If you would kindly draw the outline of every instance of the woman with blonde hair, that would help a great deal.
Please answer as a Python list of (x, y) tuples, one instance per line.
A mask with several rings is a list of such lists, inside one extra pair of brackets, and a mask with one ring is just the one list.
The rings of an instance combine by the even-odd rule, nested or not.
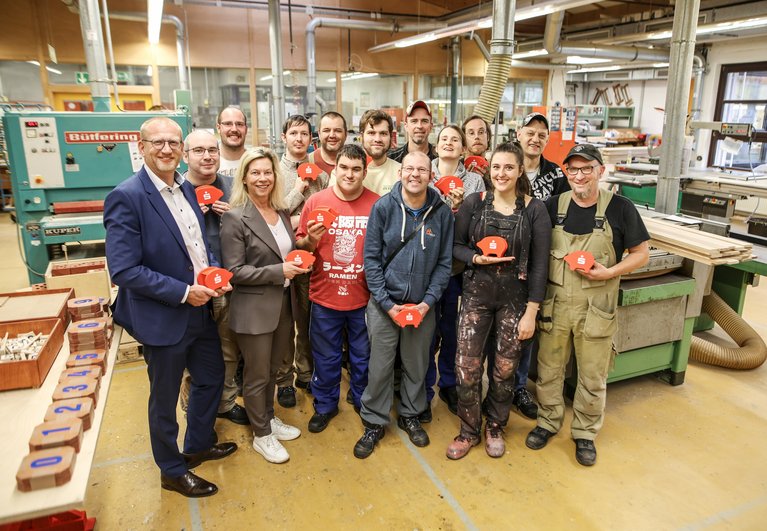
[(269, 462), (280, 463), (287, 461), (290, 457), (281, 442), (299, 437), (301, 432), (298, 428), (284, 424), (274, 413), (274, 400), (276, 373), (283, 357), (293, 351), (290, 344), (294, 323), (291, 310), (291, 279), (310, 270), (285, 262), (286, 255), (295, 248), (295, 240), (284, 200), (283, 183), (277, 157), (270, 149), (256, 148), (245, 153), (241, 159), (233, 184), (230, 199), (231, 210), (222, 215), (221, 238), (223, 264), (233, 275), (230, 308), (230, 326), (234, 333), (244, 361), (243, 386), (243, 398), (254, 435), (253, 448)]

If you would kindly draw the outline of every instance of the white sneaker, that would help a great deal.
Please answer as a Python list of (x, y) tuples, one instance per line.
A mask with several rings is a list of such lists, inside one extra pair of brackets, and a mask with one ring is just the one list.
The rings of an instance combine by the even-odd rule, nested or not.
[(278, 440), (283, 441), (293, 440), (297, 438), (301, 435), (301, 431), (299, 428), (285, 424), (277, 417), (275, 416), (271, 419), (270, 424), (272, 433)]
[(253, 444), (254, 450), (261, 454), (266, 460), (272, 463), (283, 463), (289, 460), (289, 454), (272, 432), (272, 434), (261, 437), (254, 437)]

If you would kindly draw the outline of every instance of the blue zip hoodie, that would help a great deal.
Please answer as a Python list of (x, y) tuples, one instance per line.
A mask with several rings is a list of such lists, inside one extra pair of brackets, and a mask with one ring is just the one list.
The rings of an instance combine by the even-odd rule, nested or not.
[[(444, 208), (439, 192), (427, 187), (427, 196), (424, 208), (415, 219), (402, 200), (402, 184), (398, 181), (389, 193), (384, 195), (375, 203), (369, 216), (365, 240), (364, 263), (368, 287), (376, 302), (387, 312), (396, 304), (425, 302), (431, 309), (438, 302), (449, 281), (451, 271), (454, 218), (449, 208)], [(424, 226), (393, 259), (384, 272), (383, 265), (387, 258), (416, 227), (422, 219), (426, 219)]]

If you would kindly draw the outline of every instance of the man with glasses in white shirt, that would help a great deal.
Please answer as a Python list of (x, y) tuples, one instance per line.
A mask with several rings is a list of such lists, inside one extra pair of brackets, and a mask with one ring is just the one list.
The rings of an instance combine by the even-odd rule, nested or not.
[(219, 173), (231, 177), (235, 176), (241, 156), (245, 153), (245, 142), (248, 131), (247, 120), (245, 114), (239, 107), (233, 106), (228, 106), (219, 113), (216, 123), (216, 128), (221, 141), (220, 148), (220, 162)]
[[(112, 279), (120, 289), (112, 309), (115, 321), (142, 344), (150, 383), (149, 404), (149, 433), (154, 460), (160, 469), (162, 487), (189, 497), (201, 497), (216, 494), (218, 487), (190, 471), (205, 461), (224, 458), (237, 450), (237, 444), (229, 442), (218, 444), (214, 424), (223, 386), (224, 368), (220, 340), (211, 313), (210, 300), (232, 289), (230, 285), (216, 291), (196, 283), (197, 276), (202, 269), (217, 263), (209, 249), (203, 226), (204, 222), (192, 187), (176, 170), (183, 153), (182, 130), (177, 123), (166, 117), (148, 119), (142, 126), (139, 150), (145, 165), (135, 174), (118, 185), (105, 199), (106, 255)], [(176, 409), (183, 370), (187, 368), (192, 378), (183, 453), (178, 449)]]
[[(210, 205), (200, 205), (204, 217), (206, 234), (212, 253), (221, 264), (220, 223), (221, 214), (229, 210), (229, 198), (232, 187), (232, 178), (218, 173), (220, 154), (218, 141), (212, 133), (202, 130), (198, 130), (189, 134), (185, 139), (183, 159), (188, 166), (188, 171), (184, 176), (195, 188), (206, 185), (215, 187), (223, 193), (222, 197)], [(235, 379), (238, 365), (241, 359), (241, 355), (233, 334), (229, 326), (229, 295), (212, 299), (213, 315), (220, 336), (225, 366), (225, 375), (224, 388), (218, 410), (218, 416), (240, 425), (250, 425), (246, 409), (236, 403), (238, 389)], [(181, 392), (181, 408), (186, 410), (189, 386), (189, 376), (186, 372)]]

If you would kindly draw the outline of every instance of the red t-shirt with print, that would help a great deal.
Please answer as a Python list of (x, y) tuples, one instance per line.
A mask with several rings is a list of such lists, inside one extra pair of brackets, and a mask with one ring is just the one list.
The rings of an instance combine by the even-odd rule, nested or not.
[(316, 257), (310, 279), (309, 299), (313, 302), (337, 311), (347, 311), (357, 309), (367, 305), (369, 297), (364, 271), (364, 259), (363, 250), (368, 217), (374, 203), (379, 199), (379, 195), (365, 188), (360, 196), (352, 201), (346, 201), (339, 198), (332, 187), (313, 194), (305, 203), (296, 235), (297, 240), (307, 235), (307, 219), (312, 210), (319, 207), (329, 207), (339, 214), (331, 227), (321, 238), (314, 253)]

